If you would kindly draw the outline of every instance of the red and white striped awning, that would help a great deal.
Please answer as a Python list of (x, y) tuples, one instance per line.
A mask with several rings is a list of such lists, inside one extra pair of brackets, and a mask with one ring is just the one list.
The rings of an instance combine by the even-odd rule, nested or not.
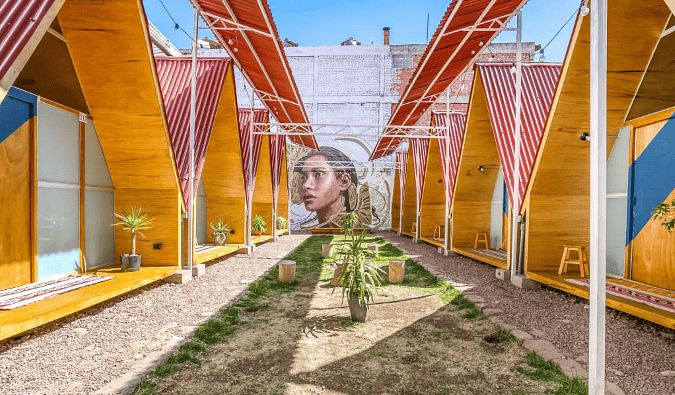
[[(518, 202), (522, 205), (523, 196), (527, 187), (542, 137), (562, 68), (560, 63), (524, 63), (522, 69), (522, 92), (521, 137), (519, 174)], [(492, 63), (477, 64), (476, 69), (485, 89), (485, 95), (508, 191), (512, 204), (514, 195), (513, 186), (515, 160), (514, 156), (515, 144), (515, 116), (516, 76), (511, 64)]]
[(414, 169), (416, 194), (417, 212), (420, 212), (423, 194), (428, 156), (429, 152), (429, 138), (416, 138), (410, 140), (410, 153), (412, 156), (413, 165)]
[(253, 124), (260, 124), (265, 123), (269, 120), (268, 110), (257, 109), (252, 113), (251, 109), (239, 108), (238, 112), (239, 130), (239, 136), (245, 189), (247, 210), (251, 210), (252, 198), (255, 185), (255, 179), (258, 166), (263, 135), (255, 133), (264, 131), (262, 126), (256, 126), (251, 134), (251, 115), (253, 115)]
[[(170, 138), (173, 150), (184, 202), (187, 208), (192, 207), (189, 198), (189, 143), (190, 121), (191, 85), (191, 58), (185, 57), (156, 57), (156, 64), (159, 83), (164, 103)], [(230, 60), (226, 58), (209, 59), (199, 58), (197, 64), (196, 118), (195, 139), (195, 175), (193, 189), (195, 196), (198, 187), (205, 156), (214, 124), (226, 74), (231, 68)]]
[[(527, 0), (452, 0), (433, 37), (388, 122), (388, 126), (413, 126), (426, 111), (443, 93), (446, 89), (469, 65), (481, 50), (487, 47), (492, 40), (504, 29), (509, 21)], [(389, 137), (393, 130), (385, 129), (370, 157), (376, 159), (391, 154), (404, 141), (404, 137)]]
[[(266, 0), (191, 0), (214, 35), (240, 69), (242, 73), (271, 114), (281, 123), (309, 124), (309, 120), (294, 79), (268, 5)], [(318, 146), (310, 127), (293, 129), (297, 132), (306, 132), (308, 135), (294, 135), (290, 137), (293, 142), (318, 150)]]
[(434, 111), (432, 114), (432, 124), (434, 125), (436, 134), (445, 137), (449, 129), (449, 139), (443, 138), (439, 139), (439, 152), (441, 160), (445, 190), (447, 198), (446, 201), (448, 208), (450, 207), (459, 164), (466, 123), (466, 115), (462, 113), (452, 112), (451, 113)]
[(278, 201), (279, 189), (282, 171), (286, 170), (282, 168), (285, 142), (285, 136), (281, 135), (269, 135), (270, 142), (269, 143), (271, 175), (272, 182), (273, 204), (274, 211), (276, 212)]

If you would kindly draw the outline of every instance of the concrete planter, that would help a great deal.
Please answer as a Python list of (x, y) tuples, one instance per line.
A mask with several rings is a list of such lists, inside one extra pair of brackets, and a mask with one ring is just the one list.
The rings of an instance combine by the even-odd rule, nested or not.
[(141, 255), (122, 254), (120, 257), (121, 263), (121, 267), (123, 272), (135, 272), (140, 270), (141, 260)]
[(229, 234), (227, 233), (221, 233), (213, 232), (212, 235), (214, 245), (218, 246), (222, 246), (225, 245)]
[(352, 296), (348, 301), (352, 321), (357, 322), (365, 322), (368, 309), (366, 305), (360, 305), (358, 297)]

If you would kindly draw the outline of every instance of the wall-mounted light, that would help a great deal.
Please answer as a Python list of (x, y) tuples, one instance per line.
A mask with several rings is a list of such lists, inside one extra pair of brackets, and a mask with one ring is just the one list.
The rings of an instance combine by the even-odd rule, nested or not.
[(484, 44), (484, 42), (482, 38), (479, 43), (479, 47), (480, 45), (482, 47)]
[(585, 2), (581, 5), (580, 10), (580, 14), (582, 17), (588, 15), (590, 11), (588, 7)]
[(590, 141), (590, 135), (591, 134), (584, 132), (579, 135), (580, 140), (585, 141)]
[(228, 39), (228, 43), (229, 45), (233, 45), (234, 43), (234, 42), (231, 37), (231, 35)]
[(479, 166), (478, 169), (480, 172), (484, 172), (485, 170), (486, 169), (482, 166)]
[(478, 169), (480, 172), (484, 172), (487, 169), (499, 169), (499, 166), (491, 165), (484, 165), (486, 166), (480, 165), (478, 168)]

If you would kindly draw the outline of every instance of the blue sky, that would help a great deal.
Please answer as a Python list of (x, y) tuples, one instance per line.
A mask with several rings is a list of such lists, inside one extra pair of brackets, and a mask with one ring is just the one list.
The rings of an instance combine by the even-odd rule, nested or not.
[[(364, 45), (382, 44), (382, 27), (387, 26), (391, 28), (391, 44), (410, 44), (425, 43), (427, 32), (427, 15), (429, 15), (429, 37), (431, 37), (451, 0), (420, 0), (416, 1), (386, 0), (332, 1), (304, 0), (268, 0), (281, 38), (288, 38), (302, 46), (336, 45), (352, 36)], [(545, 46), (569, 18), (580, 4), (579, 0), (530, 0), (523, 10), (523, 41), (532, 41)], [(174, 29), (174, 24), (158, 0), (143, 0), (149, 20), (154, 24), (179, 48), (190, 47), (189, 38), (182, 32)], [(163, 0), (166, 7), (181, 27), (191, 35), (193, 15), (192, 8), (188, 0)], [(573, 23), (572, 19), (545, 51), (546, 61), (562, 61), (566, 51)], [(497, 38), (497, 42), (515, 42), (515, 32), (504, 32)], [(200, 37), (213, 37), (208, 31), (200, 30)], [(515, 28), (515, 17), (511, 24)]]

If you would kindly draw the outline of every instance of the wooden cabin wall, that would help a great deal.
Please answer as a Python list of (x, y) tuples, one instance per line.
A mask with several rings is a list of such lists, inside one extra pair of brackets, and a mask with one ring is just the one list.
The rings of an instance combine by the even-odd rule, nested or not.
[(417, 205), (416, 202), (416, 194), (415, 173), (413, 163), (413, 157), (412, 152), (409, 152), (408, 157), (408, 164), (406, 178), (406, 187), (404, 192), (403, 205), (402, 207), (403, 213), (402, 227), (401, 232), (411, 233), (411, 229), (416, 220)]
[[(137, 238), (137, 252), (143, 255), (142, 265), (161, 265), (178, 266), (180, 259), (180, 221), (182, 200), (160, 92), (148, 30), (147, 21), (141, 1), (109, 2), (93, 2), (86, 0), (68, 0), (57, 15), (85, 97), (89, 107), (115, 190), (115, 212), (128, 211), (133, 207), (140, 207), (155, 219), (151, 229), (144, 233), (147, 238)], [(115, 232), (115, 249), (117, 255), (130, 251), (130, 238), (128, 233), (121, 230)], [(161, 250), (152, 250), (152, 243), (162, 243)]]
[[(421, 207), (420, 236), (425, 237), (432, 238), (436, 225), (445, 225), (445, 208), (446, 202), (439, 145), (438, 139), (430, 139), (424, 190)], [(443, 229), (441, 234), (443, 239), (445, 234)]]
[[(465, 135), (459, 165), (452, 206), (453, 220), (452, 245), (455, 248), (473, 248), (476, 235), (479, 231), (489, 231), (491, 219), (491, 201), (494, 187), (499, 171), (500, 161), (486, 102), (484, 94), (484, 87), (477, 72), (474, 82), (469, 110)], [(477, 169), (481, 166), (485, 167), (483, 173)]]
[[(122, 213), (123, 210), (130, 214), (133, 207), (142, 208), (144, 213), (148, 214), (149, 218), (154, 218), (150, 229), (141, 231), (145, 237), (138, 235), (136, 243), (137, 254), (142, 254), (142, 266), (179, 266), (181, 254), (181, 221), (182, 199), (178, 190), (148, 189), (138, 189), (116, 188), (114, 197), (116, 213)], [(117, 255), (129, 253), (131, 249), (131, 234), (119, 228), (115, 233), (115, 251)], [(161, 250), (153, 249), (153, 244), (161, 244)]]
[[(0, 105), (0, 139), (8, 135), (0, 144), (0, 208), (0, 272), (0, 290), (27, 284), (37, 279), (36, 260), (32, 259), (36, 254), (37, 236), (34, 221), (37, 203), (35, 190), (36, 190), (35, 162), (34, 157), (36, 150), (35, 142), (36, 124), (34, 113), (36, 104), (26, 103), (8, 95)], [(13, 130), (3, 130), (8, 128)]]
[[(258, 215), (262, 216), (266, 223), (266, 231), (262, 234), (271, 235), (274, 229), (272, 185), (270, 161), (269, 140), (269, 135), (264, 135), (262, 139), (254, 188), (251, 218), (252, 220)], [(257, 232), (253, 231), (252, 234), (257, 236)]]
[(392, 229), (399, 230), (400, 224), (401, 203), (400, 198), (399, 173), (400, 169), (395, 169), (394, 176), (394, 184), (392, 196), (391, 219), (391, 225)]
[[(589, 245), (589, 142), (580, 140), (579, 135), (584, 132), (589, 133), (589, 115), (590, 18), (581, 18), (575, 27), (568, 52), (545, 131), (528, 190), (529, 204), (523, 208), (527, 210), (527, 235), (525, 257), (525, 271), (558, 271), (564, 244)], [(610, 5), (608, 20), (608, 61), (607, 134), (612, 137), (618, 134), (659, 37), (670, 15), (666, 5), (660, 1), (641, 2), (641, 13), (634, 13), (634, 4), (627, 0), (618, 0)], [(610, 137), (607, 142), (607, 158), (611, 152), (615, 139)], [(630, 18), (631, 24), (625, 23)]]
[(202, 176), (207, 197), (207, 242), (213, 242), (209, 224), (216, 223), (221, 219), (228, 224), (233, 231), (228, 237), (228, 243), (241, 244), (245, 243), (245, 191), (243, 179), (243, 171), (239, 140), (238, 121), (238, 116), (232, 68), (230, 67), (224, 82), (220, 100), (208, 148), (205, 157)]

